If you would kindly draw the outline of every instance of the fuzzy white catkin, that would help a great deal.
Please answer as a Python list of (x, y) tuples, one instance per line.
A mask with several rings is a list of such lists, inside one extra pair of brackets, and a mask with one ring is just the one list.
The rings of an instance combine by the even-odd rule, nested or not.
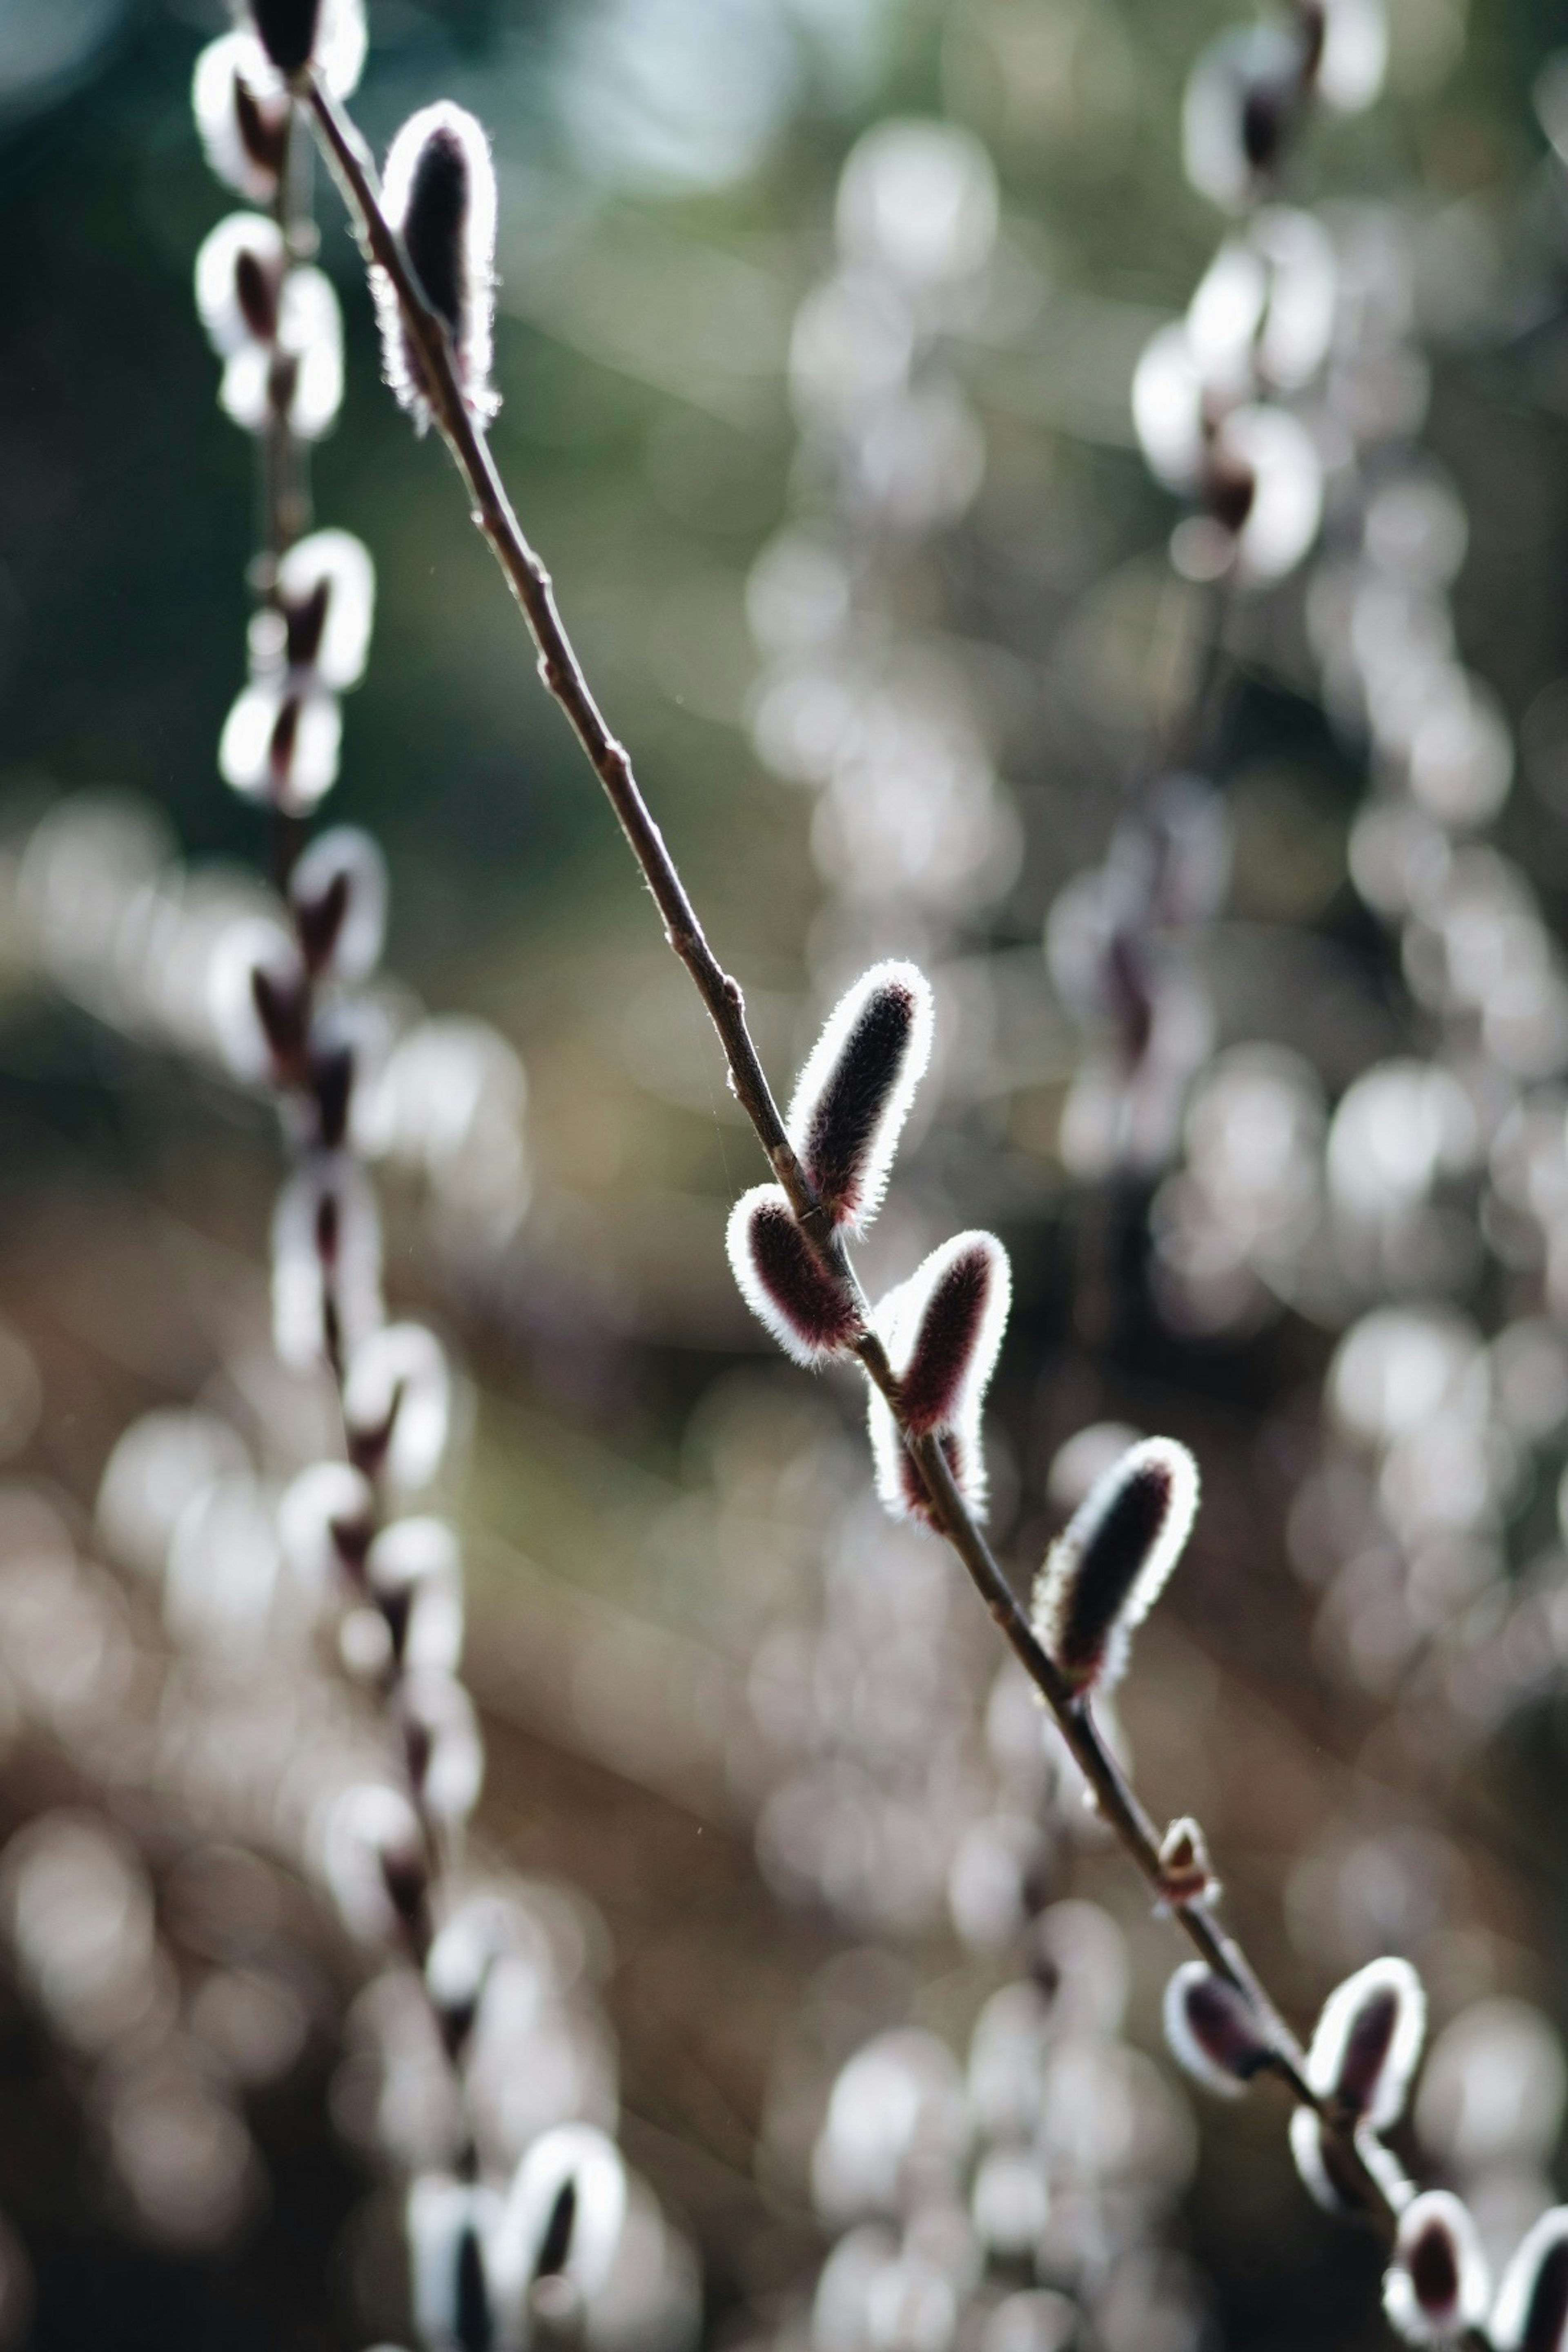
[(342, 1461), (321, 1461), (300, 1471), (285, 1489), (278, 1506), (279, 1538), (285, 1560), (306, 1591), (318, 1600), (335, 1596), (341, 1591), (345, 1565), (332, 1528), (367, 1531), (374, 1526), (374, 1496), (369, 1483), (360, 1472)]
[[(961, 1358), (951, 1364), (951, 1399), (945, 1410), (929, 1421), (929, 1432), (947, 1440), (954, 1478), (967, 1507), (976, 1515), (985, 1509), (986, 1486), (983, 1435), (983, 1405), (1005, 1335), (1011, 1302), (1011, 1265), (1002, 1243), (984, 1231), (960, 1234), (931, 1254), (907, 1281), (885, 1296), (874, 1310), (873, 1321), (900, 1381), (910, 1378), (918, 1350), (931, 1339), (927, 1316), (948, 1275), (963, 1261), (975, 1259), (984, 1268), (984, 1303)], [(879, 1390), (868, 1390), (868, 1425), (879, 1495), (887, 1510), (900, 1517), (920, 1509), (905, 1443), (891, 1410)]]
[[(334, 98), (346, 98), (357, 85), (366, 52), (367, 34), (364, 0), (320, 0), (308, 18), (295, 0), (284, 0), (280, 7), (269, 0), (248, 0), (248, 12), (259, 40), (275, 65), (290, 74), (307, 63)], [(292, 46), (304, 35), (304, 55)]]
[(192, 108), (208, 166), (216, 177), (258, 205), (272, 201), (279, 175), (248, 149), (240, 127), (236, 83), (243, 85), (268, 132), (280, 138), (289, 104), (279, 79), (252, 32), (237, 29), (209, 43), (200, 53), (193, 74)]
[(289, 363), (292, 383), (283, 410), (289, 428), (298, 438), (314, 442), (334, 425), (342, 404), (343, 377), (342, 319), (335, 290), (322, 271), (310, 267), (290, 269), (279, 293), (277, 335), (270, 342), (251, 338), (238, 344), (227, 359), (218, 397), (225, 411), (240, 428), (257, 435), (266, 430), (272, 415), (277, 366), (280, 360)]
[(351, 1354), (382, 1321), (381, 1277), (382, 1246), (379, 1213), (373, 1190), (353, 1160), (341, 1156), (330, 1156), (300, 1166), (280, 1192), (272, 1227), (272, 1286), (274, 1343), (280, 1360), (294, 1370), (316, 1370), (326, 1357), (328, 1286), (318, 1246), (319, 1219), (325, 1205), (336, 1219), (337, 1245), (330, 1291), (343, 1347)]
[(280, 284), (284, 265), (283, 237), (276, 223), (261, 214), (238, 211), (217, 223), (199, 247), (194, 272), (197, 312), (216, 352), (226, 360), (256, 343), (257, 338), (238, 298), (238, 272), (242, 261), (248, 259), (273, 288)]
[(455, 1672), (460, 1659), (464, 1628), (464, 1602), (460, 1550), (456, 1534), (444, 1520), (422, 1514), (393, 1520), (376, 1535), (367, 1554), (366, 1571), (371, 1592), (380, 1606), (406, 1615), (402, 1660), (407, 1671)]
[[(1034, 1591), (1032, 1613), (1036, 1632), (1049, 1654), (1080, 1682), (1108, 1687), (1124, 1669), (1130, 1636), (1153, 1605), (1184, 1549), (1194, 1520), (1199, 1495), (1198, 1465), (1188, 1449), (1177, 1441), (1157, 1435), (1134, 1444), (1103, 1473), (1049, 1549)], [(1134, 1483), (1154, 1477), (1163, 1481), (1163, 1511), (1120, 1600), (1112, 1591), (1101, 1606), (1091, 1585), (1098, 1567), (1096, 1545)], [(1076, 1628), (1096, 1637), (1094, 1654), (1080, 1659), (1074, 1654)]]
[(268, 1079), (272, 1066), (271, 1048), (257, 1007), (255, 978), (260, 972), (281, 994), (300, 992), (304, 986), (304, 972), (296, 944), (278, 923), (264, 916), (244, 918), (229, 925), (214, 943), (206, 971), (207, 1012), (215, 1037), (227, 1068), (244, 1083), (255, 1085)]
[[(495, 175), (487, 134), (472, 114), (445, 100), (417, 111), (400, 128), (388, 151), (382, 183), (383, 206), (391, 224), (404, 236), (418, 277), (419, 223), (414, 210), (429, 149), (439, 144), (456, 160), (464, 183), (464, 205), (456, 247), (442, 259), (457, 293), (457, 315), (445, 317), (459, 385), (468, 406), (482, 419), (492, 417), (500, 403), (491, 383), (497, 200)], [(384, 373), (397, 400), (423, 425), (428, 422), (428, 404), (410, 353), (395, 290), (384, 272), (375, 271), (372, 283), (382, 331)], [(438, 289), (421, 287), (439, 310)]]
[(327, 591), (325, 620), (310, 669), (320, 685), (342, 692), (358, 684), (365, 668), (374, 621), (375, 583), (374, 562), (363, 542), (347, 530), (326, 527), (298, 540), (283, 557), (278, 570), (278, 592), (284, 605), (302, 605), (323, 584)]
[(560, 2273), (585, 2303), (591, 2302), (609, 2274), (626, 2213), (626, 2169), (614, 2142), (594, 2125), (564, 2124), (541, 2136), (522, 2157), (507, 2196), (504, 2220), (495, 2242), (493, 2271), (499, 2306), (515, 2326), (519, 2322), (561, 2192), (570, 2184), (575, 2201), (571, 2234)]
[(384, 939), (388, 900), (385, 858), (372, 836), (356, 827), (340, 826), (317, 835), (300, 856), (289, 877), (289, 897), (296, 914), (309, 925), (310, 910), (339, 887), (343, 894), (342, 916), (328, 950), (316, 967), (326, 978), (354, 984), (367, 979), (379, 961)]
[(1387, 1999), (1394, 2003), (1394, 2021), (1385, 2053), (1361, 2107), (1361, 2119), (1374, 2132), (1388, 2128), (1403, 2112), (1409, 2086), (1424, 2042), (1426, 2021), (1426, 1992), (1414, 1968), (1402, 1958), (1387, 1957), (1371, 1962), (1335, 1989), (1324, 2005), (1307, 2056), (1307, 2079), (1314, 2091), (1329, 2098), (1345, 2088), (1342, 2078), (1355, 2027), (1371, 2004)]
[(487, 2295), (489, 2251), (501, 2226), (502, 2200), (499, 2191), (483, 2183), (461, 2182), (444, 2175), (423, 2175), (411, 2184), (405, 2213), (415, 2325), (421, 2342), (428, 2347), (447, 2347), (459, 2341), (459, 2267), (464, 2239), (470, 2236), (478, 2252), (480, 2286)]
[(877, 1000), (894, 996), (909, 1018), (900, 1050), (884, 1074), (878, 1099), (866, 1106), (865, 1130), (857, 1157), (854, 1202), (844, 1220), (856, 1236), (864, 1234), (882, 1204), (897, 1146), (921, 1079), (929, 1063), (935, 1025), (931, 984), (914, 964), (888, 961), (868, 970), (847, 991), (830, 1014), (798, 1077), (785, 1123), (790, 1143), (811, 1174), (814, 1129), (858, 1029)]
[(437, 1822), (451, 1828), (463, 1823), (474, 1811), (484, 1780), (484, 1752), (477, 1714), (466, 1688), (453, 1675), (439, 1669), (421, 1666), (405, 1676), (397, 1696), (398, 1715), (406, 1733), (416, 1733), (425, 1745), (425, 1759), (418, 1772), (419, 1793), (427, 1811)]
[(424, 1850), (421, 1830), (412, 1806), (401, 1792), (382, 1782), (364, 1782), (341, 1790), (327, 1801), (318, 1820), (315, 1840), (321, 1874), (348, 1930), (365, 1942), (385, 1941), (397, 1934), (399, 1919), (386, 1885), (385, 1862), (418, 1867)]
[(253, 684), (243, 689), (229, 710), (219, 741), (217, 765), (224, 781), (244, 797), (274, 803), (287, 814), (307, 814), (338, 779), (342, 719), (335, 697), (321, 690), (296, 695), (275, 684)]
[(355, 1440), (370, 1440), (387, 1431), (383, 1473), (397, 1491), (408, 1494), (427, 1485), (438, 1470), (447, 1440), (451, 1412), (451, 1381), (446, 1355), (433, 1334), (418, 1324), (399, 1322), (376, 1332), (355, 1353), (349, 1365), (343, 1393), (344, 1421)]
[[(1384, 2308), (1393, 2328), (1410, 2344), (1430, 2347), (1450, 2344), (1461, 2331), (1482, 2324), (1489, 2291), (1489, 2276), (1474, 2222), (1464, 2203), (1447, 2191), (1433, 2190), (1415, 2198), (1400, 2216), (1394, 2255), (1384, 2282)], [(1431, 2266), (1422, 2263), (1422, 2249), (1435, 2238), (1442, 2243), (1451, 2263), (1455, 2293), (1444, 2301), (1423, 2300), (1416, 2273)]]
[(788, 1356), (806, 1369), (815, 1368), (851, 1340), (860, 1327), (851, 1294), (823, 1269), (799, 1230), (782, 1186), (763, 1185), (752, 1188), (736, 1202), (727, 1225), (726, 1245), (732, 1274), (747, 1305)]

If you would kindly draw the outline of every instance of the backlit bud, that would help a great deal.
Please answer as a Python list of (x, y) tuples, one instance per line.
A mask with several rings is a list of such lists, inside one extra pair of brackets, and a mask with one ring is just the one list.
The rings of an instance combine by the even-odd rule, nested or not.
[(1504, 2272), (1490, 2325), (1490, 2335), (1497, 2352), (1563, 2352), (1568, 2343), (1568, 2206), (1551, 2209), (1529, 2231)]
[(503, 1901), (481, 1895), (467, 1901), (443, 1926), (432, 1944), (425, 1967), (426, 1986), (449, 2053), (456, 2057), (461, 2054), (472, 2032), (492, 1969), (515, 1941), (515, 1917)]
[[(400, 235), (418, 286), (447, 331), (458, 381), (468, 406), (482, 419), (491, 416), (500, 404), (490, 383), (497, 189), (488, 140), (479, 122), (462, 109), (444, 100), (416, 114), (398, 131), (387, 155), (382, 192), (387, 217)], [(395, 291), (383, 272), (373, 278), (383, 338), (384, 373), (399, 402), (425, 426), (430, 414), (422, 362), (404, 327)]]
[(498, 2325), (489, 2277), (489, 2250), (500, 2225), (502, 2200), (496, 2190), (487, 2186), (436, 2175), (416, 2178), (409, 2192), (406, 2219), (415, 2327), (427, 2352), (489, 2352), (498, 2340)]
[(364, 1559), (374, 1530), (374, 1500), (369, 1483), (361, 1473), (342, 1462), (324, 1461), (310, 1465), (294, 1478), (279, 1498), (278, 1525), (280, 1545), (289, 1567), (308, 1590), (319, 1596), (335, 1595), (363, 1581)]
[(236, 921), (216, 940), (207, 970), (207, 1007), (218, 1045), (230, 1070), (246, 1083), (292, 1083), (300, 1073), (306, 1042), (309, 999), (308, 979), (294, 941), (272, 919), (261, 917)]
[(1308, 2055), (1306, 2075), (1315, 2093), (1336, 2101), (1355, 2119), (1380, 2132), (1401, 2115), (1425, 2034), (1426, 2000), (1420, 1979), (1408, 1962), (1393, 1957), (1373, 1961), (1336, 1988), (1324, 2005)]
[(1389, 28), (1384, 0), (1295, 0), (1306, 33), (1312, 89), (1326, 104), (1339, 111), (1358, 111), (1373, 103), (1382, 89), (1388, 61)]
[(226, 782), (244, 796), (271, 803), (289, 814), (308, 814), (338, 778), (342, 716), (335, 697), (320, 690), (297, 691), (277, 684), (253, 684), (242, 691), (230, 709), (218, 745), (218, 769)]
[(283, 236), (276, 223), (259, 214), (241, 212), (225, 217), (207, 235), (198, 250), (195, 270), (195, 300), (199, 317), (216, 352), (226, 359), (252, 344), (270, 345), (278, 332), (284, 257)]
[(274, 1342), (280, 1359), (293, 1369), (305, 1370), (351, 1354), (381, 1322), (381, 1230), (374, 1194), (362, 1171), (351, 1160), (334, 1154), (308, 1161), (289, 1181), (279, 1197), (271, 1229)]
[(461, 1683), (449, 1674), (426, 1667), (404, 1677), (396, 1693), (396, 1717), (401, 1729), (410, 1781), (430, 1817), (441, 1823), (453, 1826), (468, 1819), (478, 1800), (483, 1780), (484, 1754), (474, 1705)]
[[(938, 1436), (966, 1506), (976, 1513), (984, 1507), (984, 1468), (981, 1425), (984, 1399), (1001, 1345), (1010, 1302), (1010, 1270), (1005, 1250), (993, 1235), (973, 1232), (958, 1234), (929, 1256), (912, 1276), (879, 1303), (874, 1318), (899, 1381), (903, 1414), (913, 1434)], [(868, 1422), (879, 1496), (889, 1511), (929, 1518), (933, 1516), (922, 1482), (887, 1401), (873, 1388), (868, 1402)]]
[(215, 175), (258, 205), (273, 201), (287, 152), (290, 104), (277, 74), (255, 37), (238, 30), (214, 40), (199, 54), (193, 77), (192, 107), (206, 160)]
[(312, 683), (340, 691), (354, 687), (363, 675), (371, 635), (374, 600), (374, 565), (368, 551), (358, 538), (344, 530), (324, 528), (297, 541), (283, 556), (277, 573), (278, 614), (260, 616), (283, 623), (283, 640), (276, 651), (296, 684)]
[(862, 1324), (848, 1286), (823, 1265), (803, 1234), (782, 1187), (763, 1184), (747, 1192), (734, 1204), (726, 1233), (731, 1266), (745, 1301), (791, 1358), (811, 1368), (855, 1340)]
[(1170, 1823), (1162, 1841), (1159, 1856), (1167, 1901), (1175, 1906), (1215, 1896), (1219, 1890), (1212, 1871), (1206, 1843), (1201, 1825), (1190, 1817), (1183, 1817)]
[(323, 272), (312, 268), (285, 268), (284, 245), (276, 225), (260, 215), (238, 214), (216, 225), (198, 252), (195, 275), (196, 306), (210, 340), (226, 364), (218, 398), (226, 414), (245, 430), (260, 434), (279, 415), (300, 438), (317, 439), (332, 425), (341, 404), (342, 387), (342, 319), (334, 289)]
[(352, 1358), (344, 1385), (343, 1408), (351, 1454), (371, 1476), (384, 1477), (395, 1490), (407, 1494), (428, 1484), (439, 1467), (450, 1424), (451, 1382), (445, 1352), (432, 1333), (417, 1324), (400, 1322), (375, 1332)]
[(911, 963), (886, 962), (867, 971), (837, 1003), (800, 1075), (787, 1120), (788, 1135), (813, 1187), (837, 1223), (862, 1234), (880, 1207), (898, 1140), (930, 1054), (932, 1032), (931, 992), (923, 975)]
[(311, 442), (323, 436), (335, 423), (342, 403), (343, 382), (342, 315), (331, 280), (319, 268), (296, 267), (288, 276), (281, 293), (276, 345), (246, 345), (228, 361), (220, 392), (220, 404), (237, 425), (256, 434), (265, 431), (273, 416), (280, 415), (296, 438)]
[(1416, 2197), (1400, 2217), (1394, 2254), (1384, 2282), (1384, 2305), (1391, 2325), (1407, 2342), (1419, 2346), (1445, 2346), (1468, 2328), (1479, 2326), (1485, 2315), (1489, 2282), (1474, 2222), (1466, 2206), (1456, 2197), (1440, 2189)]
[(417, 1917), (425, 1900), (429, 1873), (419, 1822), (406, 1798), (386, 1784), (372, 1782), (343, 1789), (327, 1803), (318, 1835), (322, 1873), (348, 1930), (367, 1941), (389, 1939)]
[(1184, 1444), (1158, 1436), (1131, 1446), (1099, 1480), (1049, 1549), (1035, 1587), (1032, 1613), (1036, 1634), (1064, 1676), (1079, 1690), (1110, 1686), (1125, 1666), (1130, 1634), (1155, 1601), (1186, 1543), (1195, 1513), (1199, 1486), (1196, 1464)]
[(346, 97), (357, 84), (366, 51), (366, 30), (363, 0), (248, 0), (249, 13), (260, 44), (278, 73), (291, 77), (311, 68), (336, 97)]
[(626, 2173), (618, 2150), (604, 2132), (588, 2124), (566, 2124), (546, 2132), (525, 2152), (508, 2193), (502, 2224), (495, 2241), (492, 2268), (499, 2303), (518, 2336), (525, 2334), (531, 2296), (542, 2281), (560, 2281), (571, 2299), (565, 2302), (559, 2287), (548, 2301), (560, 2315), (591, 2299), (605, 2282), (619, 2243), (626, 2200)]
[(1192, 1961), (1178, 1969), (1169, 1981), (1164, 2000), (1164, 2023), (1167, 2041), (1177, 2060), (1194, 2079), (1223, 2096), (1236, 2096), (1269, 2059), (1272, 2044), (1247, 1997), (1201, 1961)]
[(364, 980), (376, 966), (384, 942), (388, 893), (385, 861), (372, 836), (356, 827), (342, 826), (317, 835), (298, 860), (289, 877), (289, 896), (300, 944), (312, 973), (352, 983)]
[(366, 1571), (370, 1591), (389, 1630), (394, 1663), (408, 1671), (455, 1672), (461, 1654), (464, 1617), (460, 1551), (456, 1536), (445, 1521), (420, 1515), (392, 1521), (376, 1535), (366, 1557)]
[(1308, 55), (1300, 31), (1263, 24), (1223, 33), (1199, 58), (1190, 76), (1184, 101), (1183, 141), (1184, 170), (1193, 186), (1219, 205), (1236, 210), (1255, 198), (1275, 176), (1301, 117)]

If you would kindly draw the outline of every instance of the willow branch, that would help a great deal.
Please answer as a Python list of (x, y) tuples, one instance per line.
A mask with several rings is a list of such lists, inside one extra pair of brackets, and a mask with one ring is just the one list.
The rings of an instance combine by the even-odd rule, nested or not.
[(420, 363), (422, 388), (472, 502), (473, 517), (512, 591), (532, 637), (540, 677), (562, 709), (611, 803), (664, 922), (668, 945), (685, 964), (710, 1015), (728, 1065), (731, 1084), (806, 1236), (858, 1301), (863, 1328), (853, 1351), (897, 1418), (944, 1535), (1058, 1727), (1107, 1823), (1201, 1958), (1253, 2006), (1272, 2042), (1270, 2067), (1298, 2104), (1312, 2108), (1342, 2147), (1373, 2220), (1390, 2235), (1397, 2218), (1384, 2190), (1362, 2164), (1349, 2123), (1307, 2080), (1302, 2052), (1237, 1941), (1221, 1926), (1207, 1897), (1172, 1902), (1154, 1825), (1101, 1737), (1086, 1702), (1074, 1694), (1042, 1646), (984, 1536), (959, 1494), (937, 1441), (907, 1431), (896, 1376), (871, 1323), (863, 1291), (792, 1146), (748, 1028), (742, 989), (713, 954), (665, 840), (643, 797), (628, 755), (598, 709), (557, 608), (551, 577), (517, 520), (481, 425), (464, 402), (444, 323), (429, 306), (383, 206), (373, 163), (356, 128), (318, 80), (310, 77), (301, 86), (323, 154), (343, 194), (365, 261), (389, 280)]

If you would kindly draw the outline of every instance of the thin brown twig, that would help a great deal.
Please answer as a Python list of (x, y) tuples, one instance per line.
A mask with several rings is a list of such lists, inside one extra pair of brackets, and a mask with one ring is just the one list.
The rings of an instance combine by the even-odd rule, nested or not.
[[(899, 1385), (851, 1265), (793, 1149), (746, 1023), (743, 992), (718, 961), (707, 940), (669, 851), (640, 791), (626, 751), (611, 732), (595, 702), (558, 611), (551, 579), (512, 509), (482, 427), (464, 401), (444, 323), (430, 307), (383, 207), (374, 165), (357, 129), (313, 75), (300, 83), (323, 153), (342, 192), (365, 260), (389, 280), (417, 357), (432, 415), (472, 499), (474, 521), (489, 543), (529, 626), (542, 682), (562, 709), (606, 793), (662, 918), (668, 944), (687, 968), (715, 1024), (732, 1087), (808, 1240), (848, 1289), (860, 1311), (862, 1330), (852, 1349), (903, 1427)], [(1310, 2107), (1338, 2143), (1372, 2219), (1390, 2235), (1398, 2217), (1386, 2191), (1361, 2159), (1350, 2121), (1307, 2081), (1303, 2053), (1240, 1946), (1221, 1924), (1208, 1897), (1171, 1901), (1156, 1828), (1102, 1738), (1089, 1709), (1053, 1664), (978, 1525), (963, 1503), (938, 1442), (904, 1430), (942, 1531), (1060, 1729), (1102, 1816), (1202, 1958), (1250, 2002), (1273, 2043), (1269, 2065), (1298, 2104)]]

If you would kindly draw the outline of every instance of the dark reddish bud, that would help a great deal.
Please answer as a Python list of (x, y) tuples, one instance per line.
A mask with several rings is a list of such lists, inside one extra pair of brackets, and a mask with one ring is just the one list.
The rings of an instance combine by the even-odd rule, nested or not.
[(895, 1149), (918, 1084), (929, 1059), (932, 1029), (931, 992), (922, 974), (911, 964), (889, 961), (867, 971), (838, 1003), (800, 1076), (787, 1121), (790, 1139), (814, 1189), (837, 1223), (847, 1223), (857, 1234), (864, 1230), (881, 1204)]
[(1155, 1436), (1131, 1448), (1096, 1484), (1047, 1555), (1033, 1594), (1033, 1622), (1041, 1643), (1065, 1676), (1079, 1689), (1110, 1685), (1123, 1669), (1129, 1636), (1153, 1603), (1186, 1543), (1199, 1496), (1197, 1467), (1189, 1451), (1174, 1440)]
[(759, 1186), (742, 1196), (731, 1214), (727, 1240), (731, 1268), (746, 1302), (794, 1360), (809, 1368), (853, 1342), (862, 1328), (858, 1308), (847, 1284), (820, 1261), (802, 1233), (781, 1187)]

